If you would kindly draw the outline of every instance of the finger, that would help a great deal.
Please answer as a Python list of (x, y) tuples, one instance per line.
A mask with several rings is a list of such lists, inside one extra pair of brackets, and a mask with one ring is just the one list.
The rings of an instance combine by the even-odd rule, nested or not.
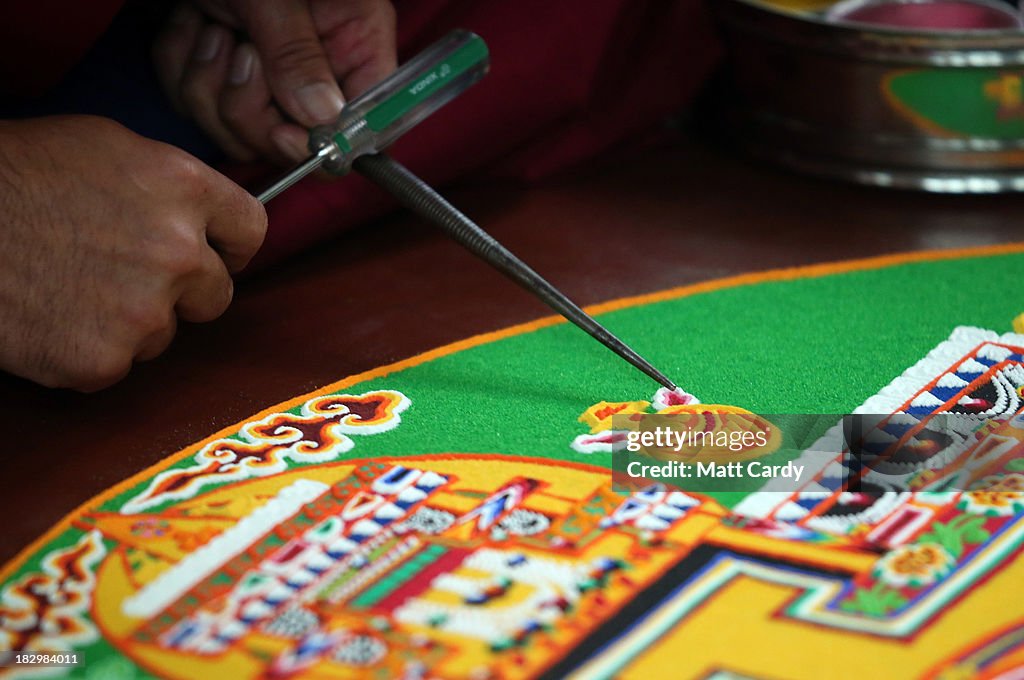
[(205, 248), (201, 267), (182, 282), (182, 288), (174, 308), (179, 318), (189, 322), (206, 322), (218, 318), (229, 307), (233, 294), (233, 282), (224, 262), (212, 248)]
[(134, 359), (138, 361), (148, 361), (154, 359), (165, 351), (172, 342), (177, 330), (177, 320), (174, 314), (169, 310), (167, 322), (163, 327), (149, 334), (140, 341), (137, 347)]
[(270, 137), (276, 149), (284, 160), (284, 164), (291, 165), (298, 163), (309, 157), (308, 142), (309, 134), (294, 124), (283, 123), (271, 129)]
[(203, 24), (201, 14), (188, 3), (180, 3), (171, 15), (165, 27), (156, 38), (153, 48), (153, 59), (157, 77), (164, 92), (179, 113), (185, 113), (180, 96), (180, 82), (190, 55), (194, 48)]
[(262, 245), (267, 230), (267, 217), (265, 209), (256, 198), (225, 177), (211, 170), (218, 178), (215, 191), (206, 197), (206, 232), (207, 240), (223, 261), (229, 272), (236, 273), (244, 268)]
[(321, 31), (322, 41), (334, 74), (341, 84), (345, 96), (352, 100), (389, 75), (397, 68), (396, 17), (394, 8), (389, 0), (354, 0), (349, 2), (316, 2), (312, 4), (314, 21)]
[(339, 115), (344, 101), (317, 33), (307, 0), (280, 0), (272, 3), (257, 0), (250, 3), (245, 21), (247, 29), (261, 57), (274, 98), (284, 111), (297, 122), (306, 127), (333, 122)]
[(290, 157), (282, 153), (274, 144), (271, 134), (272, 130), (283, 123), (283, 117), (275, 105), (262, 68), (262, 63), (254, 46), (247, 43), (236, 48), (228, 73), (227, 84), (219, 96), (219, 117), (238, 140), (261, 155), (280, 163), (293, 161)]
[(210, 24), (203, 29), (191, 54), (180, 84), (181, 98), (187, 110), (201, 127), (224, 151), (237, 160), (253, 160), (254, 152), (235, 137), (219, 115), (219, 99), (226, 82), (234, 45), (234, 41), (230, 31), (220, 25)]
[[(183, 160), (183, 171), (179, 173), (181, 188), (190, 199), (187, 203), (193, 211), (187, 224), (198, 224), (204, 227), (206, 241), (221, 258), (229, 271), (233, 273), (243, 269), (262, 244), (267, 229), (267, 216), (263, 206), (254, 196), (217, 171), (185, 153), (178, 151)], [(192, 266), (190, 262), (186, 262), (186, 271)]]
[(120, 362), (110, 362), (105, 368), (92, 372), (87, 375), (66, 377), (50, 384), (51, 386), (71, 389), (84, 393), (94, 393), (111, 386), (125, 378), (131, 370), (132, 362), (126, 353), (124, 357)]

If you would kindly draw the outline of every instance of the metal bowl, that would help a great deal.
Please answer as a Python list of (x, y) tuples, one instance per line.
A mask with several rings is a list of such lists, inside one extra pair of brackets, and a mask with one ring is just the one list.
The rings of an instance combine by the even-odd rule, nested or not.
[(986, 193), (1024, 190), (1024, 32), (1018, 29), (976, 30), (956, 32), (882, 27), (827, 18), (825, 13), (794, 12), (744, 0), (711, 0), (729, 46), (731, 83), (728, 112), (734, 134), (752, 152), (799, 170), (875, 185), (951, 193)]

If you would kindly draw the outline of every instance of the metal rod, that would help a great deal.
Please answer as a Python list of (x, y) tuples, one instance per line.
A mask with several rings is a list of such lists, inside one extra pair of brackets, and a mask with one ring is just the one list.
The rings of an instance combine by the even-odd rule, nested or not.
[(361, 156), (355, 160), (353, 167), (361, 174), (385, 188), (410, 210), (440, 227), (462, 245), (504, 273), (540, 299), (553, 309), (660, 384), (671, 390), (678, 389), (673, 382), (569, 299), (406, 168), (386, 155), (380, 153)]
[(256, 196), (263, 205), (321, 166), (326, 159), (333, 151), (332, 147), (324, 146), (318, 153), (312, 156), (301, 164), (290, 171)]

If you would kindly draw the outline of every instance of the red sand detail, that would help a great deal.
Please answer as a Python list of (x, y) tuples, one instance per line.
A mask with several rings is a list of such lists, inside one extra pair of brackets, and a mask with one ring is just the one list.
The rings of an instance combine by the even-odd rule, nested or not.
[(452, 571), (459, 566), (466, 557), (470, 554), (470, 550), (458, 548), (450, 548), (447, 552), (431, 564), (421, 570), (417, 576), (393, 591), (374, 605), (373, 610), (380, 613), (389, 614), (410, 598), (417, 596), (427, 589), (435, 577)]
[(681, 405), (685, 405), (691, 402), (691, 398), (682, 396), (673, 391), (674, 392), (666, 392), (665, 399), (665, 403), (670, 406)]

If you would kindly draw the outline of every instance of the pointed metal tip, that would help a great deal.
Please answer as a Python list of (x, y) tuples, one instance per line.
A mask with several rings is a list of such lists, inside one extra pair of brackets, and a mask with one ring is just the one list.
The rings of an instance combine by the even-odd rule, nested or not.
[(657, 369), (645, 359), (641, 358), (642, 364), (638, 366), (643, 372), (653, 379), (663, 387), (673, 392), (679, 390), (679, 387), (661, 371)]
[(319, 168), (330, 155), (332, 150), (331, 146), (326, 146), (291, 170), (257, 195), (258, 200), (265, 205), (271, 200), (306, 176)]
[(660, 375), (654, 379), (665, 388), (669, 390), (674, 392), (679, 389), (677, 385), (667, 378), (662, 375)]

